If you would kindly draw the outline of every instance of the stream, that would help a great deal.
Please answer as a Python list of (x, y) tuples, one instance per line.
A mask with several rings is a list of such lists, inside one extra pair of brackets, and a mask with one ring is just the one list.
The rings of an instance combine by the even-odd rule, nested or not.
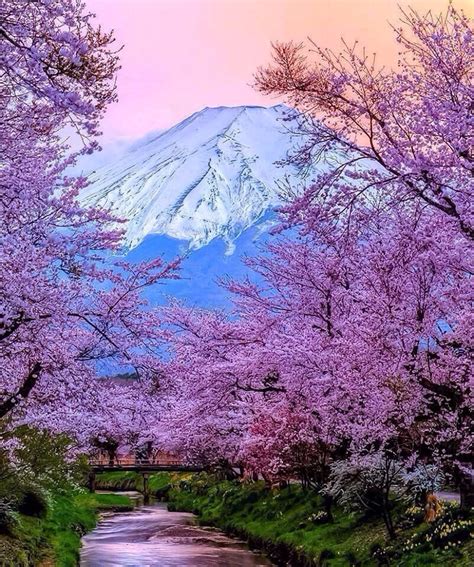
[[(190, 513), (168, 511), (165, 503), (158, 502), (148, 505), (139, 504), (133, 512), (114, 513), (103, 516), (96, 528), (82, 539), (80, 567), (178, 567), (252, 567), (273, 565), (263, 556), (252, 552), (244, 543), (228, 537), (217, 529), (196, 526), (196, 516)], [(126, 493), (133, 497), (134, 493)]]

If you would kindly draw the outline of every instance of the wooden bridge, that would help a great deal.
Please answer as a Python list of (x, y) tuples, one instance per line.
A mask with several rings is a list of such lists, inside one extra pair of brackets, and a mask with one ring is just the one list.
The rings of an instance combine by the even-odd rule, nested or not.
[(92, 459), (89, 462), (90, 469), (89, 476), (89, 490), (95, 493), (96, 485), (96, 475), (105, 472), (135, 472), (141, 474), (143, 478), (143, 494), (146, 503), (149, 499), (150, 495), (149, 484), (149, 474), (159, 472), (185, 472), (194, 473), (204, 471), (203, 467), (185, 464), (181, 461), (172, 458), (150, 459), (134, 457), (127, 457), (111, 460), (102, 458)]

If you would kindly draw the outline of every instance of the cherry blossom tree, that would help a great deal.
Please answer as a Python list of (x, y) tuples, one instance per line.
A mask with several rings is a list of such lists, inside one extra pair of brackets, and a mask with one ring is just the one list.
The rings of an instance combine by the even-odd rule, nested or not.
[(8, 0), (0, 7), (1, 63), (2, 67), (0, 125), (0, 347), (0, 417), (47, 425), (55, 429), (68, 426), (66, 416), (80, 429), (80, 411), (94, 400), (93, 391), (101, 386), (95, 379), (99, 361), (125, 366), (144, 379), (157, 374), (157, 318), (146, 307), (141, 291), (163, 278), (174, 277), (177, 263), (166, 264), (159, 258), (148, 263), (129, 265), (114, 258), (121, 246), (121, 231), (116, 228), (118, 221), (108, 211), (80, 206), (77, 196), (87, 180), (68, 176), (68, 169), (80, 153), (90, 152), (98, 147), (99, 122), (109, 104), (116, 99), (115, 79), (118, 68), (118, 51), (113, 47), (114, 37), (94, 25), (93, 17), (79, 0), (39, 0), (35, 2)]
[[(167, 315), (173, 354), (169, 369), (170, 381), (177, 391), (174, 403), (178, 413), (169, 422), (201, 458), (206, 454), (222, 458), (268, 479), (300, 478), (321, 489), (328, 482), (331, 466), (345, 460), (357, 469), (376, 459), (395, 463), (404, 470), (415, 470), (420, 463), (436, 463), (452, 473), (462, 466), (460, 455), (469, 453), (472, 395), (469, 388), (469, 354), (453, 344), (456, 333), (464, 333), (460, 343), (465, 344), (464, 327), (457, 324), (469, 314), (469, 299), (459, 293), (465, 281), (466, 261), (451, 244), (452, 232), (436, 240), (431, 233), (436, 221), (431, 210), (424, 208), (413, 218), (413, 210), (398, 206), (375, 214), (372, 208), (351, 223), (351, 228), (321, 225), (318, 231), (303, 224), (300, 238), (278, 238), (259, 256), (246, 261), (259, 275), (261, 281), (226, 282), (235, 299), (237, 319), (229, 320), (223, 314), (172, 307)], [(387, 528), (393, 535), (389, 514)]]
[[(472, 22), (451, 4), (443, 15), (421, 15), (412, 10), (402, 12), (401, 25), (393, 29), (400, 48), (398, 65), (394, 70), (377, 67), (376, 59), (355, 45), (344, 44), (339, 55), (313, 44), (308, 51), (303, 45), (275, 44), (273, 65), (259, 70), (256, 83), (262, 92), (284, 96), (303, 113), (302, 127), (311, 140), (295, 160), (317, 159), (330, 151), (338, 152), (333, 167), (283, 210), (285, 224), (300, 224), (304, 233), (321, 235), (325, 229), (348, 231), (363, 217), (368, 227), (382, 221), (372, 242), (362, 232), (358, 244), (364, 255), (358, 262), (358, 269), (367, 270), (365, 289), (358, 318), (358, 337), (372, 352), (371, 366), (376, 356), (385, 364), (387, 353), (399, 360), (399, 367), (385, 369), (386, 380), (394, 380), (392, 390), (410, 392), (409, 408), (418, 399), (417, 418), (397, 436), (417, 445), (420, 454), (444, 461), (456, 476), (473, 467), (464, 462), (472, 452), (467, 431), (472, 420), (472, 400), (470, 355), (472, 351), (471, 316), (469, 304), (473, 232), (472, 209), (473, 180), (472, 169), (474, 43)], [(381, 391), (374, 385), (374, 394)]]
[[(402, 11), (400, 26), (392, 28), (400, 48), (398, 65), (394, 70), (377, 66), (377, 60), (356, 44), (344, 43), (339, 54), (312, 43), (308, 51), (303, 44), (276, 44), (274, 48), (274, 64), (259, 70), (256, 78), (257, 86), (262, 92), (285, 97), (306, 116), (305, 122), (310, 141), (302, 160), (315, 150), (318, 156), (325, 149), (338, 149), (346, 153), (346, 159), (320, 178), (306, 193), (296, 208), (295, 214), (303, 208), (317, 220), (318, 213), (337, 217), (374, 192), (383, 193), (388, 204), (399, 201), (425, 204), (446, 216), (470, 241), (474, 237), (472, 212), (473, 172), (473, 117), (474, 47), (472, 22), (451, 4), (443, 15), (435, 16), (430, 12), (422, 16), (413, 10)], [(316, 210), (322, 200), (325, 208)]]

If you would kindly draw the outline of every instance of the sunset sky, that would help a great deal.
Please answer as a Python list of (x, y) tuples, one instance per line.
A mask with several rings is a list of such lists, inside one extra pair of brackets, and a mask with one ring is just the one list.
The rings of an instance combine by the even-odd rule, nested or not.
[[(118, 81), (120, 101), (109, 110), (103, 125), (105, 140), (136, 137), (153, 130), (169, 127), (193, 112), (207, 106), (251, 104), (271, 105), (278, 101), (262, 97), (251, 88), (252, 77), (257, 67), (270, 61), (271, 41), (280, 40), (304, 41), (308, 36), (321, 45), (336, 48), (342, 36), (349, 41), (358, 40), (372, 52), (376, 51), (381, 62), (389, 65), (394, 61), (396, 46), (388, 23), (398, 21), (398, 4), (413, 7), (420, 11), (432, 10), (438, 12), (447, 6), (447, 0), (412, 0), (408, 4), (402, 0), (86, 0), (88, 7), (96, 14), (103, 27), (115, 30), (118, 43), (123, 44), (122, 67)], [(474, 17), (474, 0), (457, 0), (454, 4)]]

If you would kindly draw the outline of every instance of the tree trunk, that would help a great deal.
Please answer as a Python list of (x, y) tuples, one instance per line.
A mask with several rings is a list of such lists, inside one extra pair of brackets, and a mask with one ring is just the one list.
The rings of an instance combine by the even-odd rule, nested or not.
[(115, 449), (107, 449), (107, 451), (109, 459), (109, 466), (111, 466), (111, 468), (114, 464), (115, 456)]
[(0, 419), (4, 417), (22, 401), (26, 399), (36, 384), (42, 368), (40, 363), (36, 362), (27, 376), (25, 380), (17, 392), (18, 393), (12, 395), (0, 404)]
[(323, 504), (325, 512), (328, 518), (328, 521), (332, 523), (334, 521), (332, 511), (333, 500), (333, 496), (329, 494), (323, 494), (322, 499), (323, 497)]
[(95, 472), (91, 471), (88, 476), (89, 491), (92, 493), (96, 492), (95, 491), (96, 483), (96, 477)]
[(148, 504), (150, 501), (150, 497), (149, 478), (149, 474), (147, 473), (143, 473), (143, 486), (144, 504)]
[(384, 505), (383, 515), (383, 519), (390, 539), (394, 539), (396, 536), (395, 528), (394, 527), (393, 522), (390, 511), (388, 507), (389, 506)]
[(464, 473), (460, 475), (459, 489), (460, 491), (460, 506), (462, 510), (469, 512), (474, 508), (474, 470), (469, 475)]

